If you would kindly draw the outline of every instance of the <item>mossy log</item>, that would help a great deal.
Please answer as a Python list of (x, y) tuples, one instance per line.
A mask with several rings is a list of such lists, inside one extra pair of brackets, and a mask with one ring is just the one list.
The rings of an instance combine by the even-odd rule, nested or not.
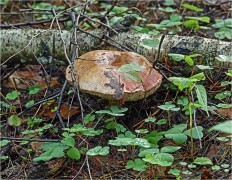
[[(57, 30), (29, 29), (8, 29), (6, 30), (0, 30), (0, 58), (1, 64), (9, 64), (20, 63), (33, 64), (37, 63), (46, 64), (52, 63), (56, 65), (64, 65), (68, 64), (64, 49), (64, 47), (69, 58), (71, 51), (72, 38), (70, 31), (63, 30), (61, 33)], [(227, 62), (218, 61), (215, 57), (219, 55), (231, 56), (231, 43), (229, 42), (212, 39), (210, 39), (194, 36), (190, 37), (188, 36), (166, 35), (161, 47), (161, 55), (159, 60), (162, 61), (162, 57), (168, 53), (191, 54), (196, 53), (201, 55), (202, 64), (220, 68), (224, 67), (227, 68), (232, 66)], [(130, 31), (125, 33), (121, 33), (117, 35), (112, 36), (111, 39), (106, 39), (110, 44), (105, 43), (101, 40), (104, 36), (103, 32), (99, 30), (88, 31), (89, 35), (84, 32), (77, 32), (77, 43), (79, 56), (87, 52), (98, 49), (112, 49), (119, 50), (119, 47), (128, 51), (128, 48), (133, 51), (145, 56), (152, 62), (157, 53), (158, 47), (152, 50), (143, 46), (143, 40), (146, 39), (161, 38), (161, 36), (153, 36)], [(91, 36), (92, 33), (95, 37)], [(154, 54), (153, 58), (150, 57)]]

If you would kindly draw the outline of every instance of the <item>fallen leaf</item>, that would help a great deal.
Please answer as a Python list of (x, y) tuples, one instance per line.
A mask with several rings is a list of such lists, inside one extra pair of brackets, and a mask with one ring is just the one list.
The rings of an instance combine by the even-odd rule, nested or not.
[(218, 146), (214, 144), (211, 144), (207, 157), (208, 157), (212, 160), (214, 156), (215, 158), (216, 153), (217, 155), (218, 150)]
[(70, 108), (67, 104), (63, 103), (65, 104), (62, 104), (60, 111), (61, 116), (66, 120), (69, 118), (70, 118), (74, 115), (79, 113), (79, 111), (77, 107), (72, 107)]
[(31, 146), (33, 151), (38, 152), (40, 147), (43, 143), (44, 142), (31, 142)]
[[(60, 110), (60, 114), (63, 119), (66, 120), (69, 118), (70, 118), (74, 115), (79, 113), (79, 111), (77, 107), (71, 107), (71, 108), (65, 103), (64, 102), (61, 106)], [(56, 112), (54, 112), (50, 111), (54, 108), (54, 106), (50, 106), (49, 108), (44, 111), (42, 115), (45, 116), (50, 117), (48, 118), (53, 118), (55, 116)]]
[[(49, 86), (54, 88), (55, 86), (59, 85), (58, 78), (59, 77), (53, 77), (50, 79)], [(48, 85), (44, 78), (38, 83), (41, 89), (42, 90), (46, 89)], [(47, 79), (49, 79), (48, 77)]]
[(211, 179), (212, 175), (211, 170), (210, 172), (210, 168), (204, 167), (203, 167), (201, 175), (201, 179)]
[(226, 117), (226, 116), (231, 119), (232, 119), (232, 108), (218, 108), (217, 110), (220, 115), (224, 117)]

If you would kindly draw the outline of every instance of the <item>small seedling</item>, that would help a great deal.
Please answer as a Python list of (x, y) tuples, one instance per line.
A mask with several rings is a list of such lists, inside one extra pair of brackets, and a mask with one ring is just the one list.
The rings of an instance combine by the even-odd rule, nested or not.
[(92, 156), (99, 155), (104, 156), (108, 154), (109, 154), (109, 147), (108, 146), (104, 147), (100, 146), (98, 146), (92, 149), (88, 150), (86, 154), (90, 156)]
[(133, 160), (128, 161), (126, 167), (127, 169), (131, 169), (131, 168), (136, 171), (145, 171), (148, 167), (144, 161), (139, 158), (136, 158), (133, 162)]

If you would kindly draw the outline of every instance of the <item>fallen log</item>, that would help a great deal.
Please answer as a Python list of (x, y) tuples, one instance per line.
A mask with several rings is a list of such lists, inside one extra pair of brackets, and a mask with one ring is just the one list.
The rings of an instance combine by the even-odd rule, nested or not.
[[(29, 29), (8, 29), (6, 30), (0, 30), (1, 35), (0, 38), (0, 58), (1, 64), (21, 63), (30, 64), (34, 64), (38, 63), (43, 64), (47, 64), (52, 63), (56, 65), (64, 65), (68, 64), (67, 58), (70, 54), (72, 41), (72, 37), (70, 31), (63, 30), (61, 33), (57, 30)], [(231, 67), (231, 63), (219, 61), (216, 57), (220, 55), (231, 56), (231, 44), (232, 43), (213, 39), (209, 39), (196, 36), (190, 36), (166, 35), (161, 46), (160, 61), (162, 61), (162, 57), (168, 53), (191, 54), (201, 54), (202, 64), (220, 68), (223, 67), (227, 68)], [(161, 38), (161, 36), (154, 36), (131, 31), (115, 35), (107, 39), (103, 31), (98, 30), (85, 32), (83, 31), (77, 31), (77, 43), (79, 56), (89, 51), (99, 49), (113, 49), (118, 50), (133, 51), (143, 55), (151, 61), (152, 61), (156, 58), (151, 58), (152, 54), (157, 55), (158, 46), (153, 49), (145, 47), (142, 43), (144, 39), (148, 39)]]

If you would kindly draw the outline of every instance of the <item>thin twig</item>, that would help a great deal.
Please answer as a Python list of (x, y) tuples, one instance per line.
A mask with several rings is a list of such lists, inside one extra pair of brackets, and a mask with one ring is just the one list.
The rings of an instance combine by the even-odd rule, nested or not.
[(65, 80), (64, 84), (60, 93), (59, 101), (58, 102), (56, 114), (53, 118), (51, 122), (53, 122), (53, 121), (57, 115), (57, 117), (58, 117), (61, 124), (64, 129), (65, 127), (65, 126), (62, 118), (60, 114), (61, 104), (62, 106), (62, 101), (65, 89), (66, 89), (67, 84), (67, 80)]
[(156, 65), (159, 60), (161, 47), (163, 41), (165, 37), (165, 34), (162, 34), (159, 44), (158, 49), (158, 53), (156, 58), (153, 63), (153, 67), (154, 69)]
[(21, 111), (20, 114), (19, 112), (17, 116), (21, 116), (22, 115), (26, 112), (32, 108), (41, 104), (55, 98), (59, 96), (60, 94), (60, 92), (58, 92), (54, 93), (54, 94), (50, 96), (35, 103), (33, 105), (28, 108), (24, 109), (24, 111)]
[(25, 138), (21, 138), (9, 137), (4, 136), (0, 137), (1, 140), (5, 140), (3, 139), (7, 140), (18, 141), (23, 141), (38, 142), (59, 142), (62, 140), (56, 139), (35, 139)]

